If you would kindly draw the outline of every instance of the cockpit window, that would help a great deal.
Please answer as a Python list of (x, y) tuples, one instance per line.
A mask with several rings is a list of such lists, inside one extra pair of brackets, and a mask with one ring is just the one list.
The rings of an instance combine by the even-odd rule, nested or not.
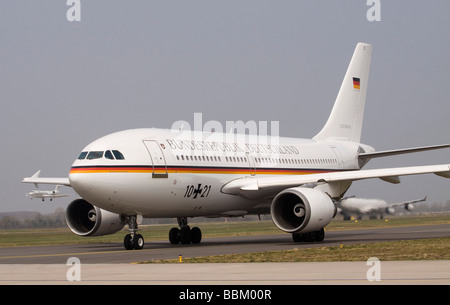
[(123, 155), (120, 151), (116, 150), (112, 150), (113, 153), (117, 161), (118, 160), (123, 160), (125, 159)]
[(125, 159), (123, 155), (120, 151), (116, 150), (107, 150), (106, 152), (102, 151), (89, 151), (91, 152), (85, 151), (81, 152), (79, 156), (78, 155), (78, 160), (82, 160), (86, 159), (89, 160), (100, 159), (104, 157), (107, 159), (114, 160), (123, 160)]
[(105, 152), (105, 158), (108, 159), (114, 160), (114, 157), (110, 150), (109, 150)]
[(103, 157), (103, 153), (105, 152), (101, 151), (90, 151), (87, 156), (87, 159), (90, 160), (95, 159), (99, 159)]
[(88, 153), (89, 152), (85, 151), (83, 153), (82, 151), (78, 157), (79, 160), (84, 160), (86, 157)]

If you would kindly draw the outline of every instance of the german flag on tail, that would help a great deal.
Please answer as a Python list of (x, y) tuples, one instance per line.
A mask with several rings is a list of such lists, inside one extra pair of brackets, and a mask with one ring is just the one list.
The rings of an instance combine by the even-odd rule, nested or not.
[(359, 90), (360, 88), (360, 78), (353, 77), (353, 88)]

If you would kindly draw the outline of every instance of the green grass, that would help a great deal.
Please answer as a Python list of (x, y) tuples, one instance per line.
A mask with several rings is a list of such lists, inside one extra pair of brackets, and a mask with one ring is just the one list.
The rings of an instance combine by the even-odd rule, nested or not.
[[(301, 249), (295, 248), (291, 250), (277, 251), (270, 251), (254, 253), (234, 254), (203, 257), (185, 258), (181, 261), (184, 263), (244, 263), (267, 262), (325, 262), (348, 261), (365, 261), (371, 257), (376, 257), (383, 261), (408, 260), (446, 260), (450, 259), (450, 237), (438, 238), (374, 243), (325, 247), (320, 247)], [(179, 259), (171, 260), (159, 260), (144, 262), (142, 263), (177, 263)]]

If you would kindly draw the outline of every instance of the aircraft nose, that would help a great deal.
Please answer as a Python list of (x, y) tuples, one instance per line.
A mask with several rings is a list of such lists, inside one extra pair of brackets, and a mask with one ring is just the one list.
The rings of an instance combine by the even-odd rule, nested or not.
[(83, 197), (92, 190), (93, 185), (90, 182), (89, 175), (85, 174), (86, 173), (81, 173), (75, 169), (71, 169), (70, 173), (69, 174), (69, 180), (72, 188), (82, 197)]

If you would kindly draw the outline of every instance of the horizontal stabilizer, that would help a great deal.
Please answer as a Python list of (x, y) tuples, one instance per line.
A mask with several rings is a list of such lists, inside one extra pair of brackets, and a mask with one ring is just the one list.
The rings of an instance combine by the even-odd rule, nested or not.
[(25, 178), (21, 181), (24, 183), (33, 183), (37, 186), (36, 187), (40, 184), (47, 184), (58, 185), (71, 186), (70, 183), (69, 178), (43, 178), (39, 177), (40, 173), (39, 169), (33, 176), (26, 178)]
[(394, 150), (383, 151), (364, 153), (360, 153), (359, 155), (359, 159), (361, 160), (367, 161), (370, 159), (375, 158), (382, 157), (412, 153), (438, 149), (449, 148), (450, 144), (443, 144), (441, 145), (427, 146), (411, 148), (402, 149)]

